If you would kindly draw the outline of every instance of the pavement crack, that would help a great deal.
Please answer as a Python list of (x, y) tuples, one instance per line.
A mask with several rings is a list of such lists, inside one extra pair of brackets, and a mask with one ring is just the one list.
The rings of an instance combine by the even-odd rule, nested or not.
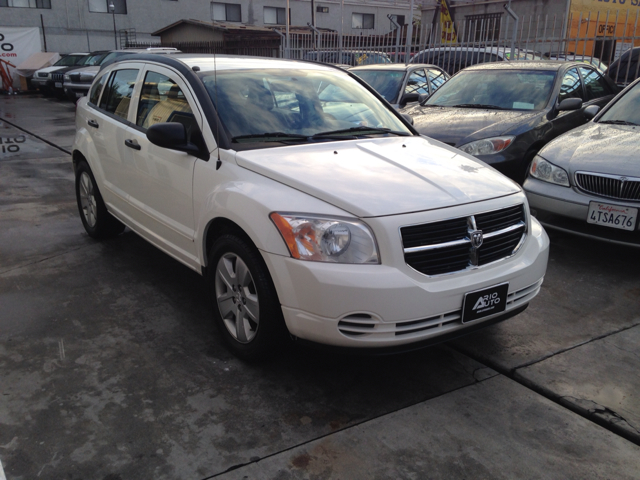
[(63, 252), (53, 255), (28, 263), (21, 265), (16, 266), (0, 272), (0, 276), (20, 269), (29, 267), (61, 256), (68, 254), (68, 253), (77, 251), (81, 249), (89, 247), (91, 245), (84, 245), (68, 250)]
[(1, 121), (10, 125), (17, 129), (22, 131), (39, 140), (71, 156), (71, 152), (63, 148), (44, 138), (31, 132), (20, 126), (14, 123), (9, 121), (2, 117), (0, 117), (0, 121)]

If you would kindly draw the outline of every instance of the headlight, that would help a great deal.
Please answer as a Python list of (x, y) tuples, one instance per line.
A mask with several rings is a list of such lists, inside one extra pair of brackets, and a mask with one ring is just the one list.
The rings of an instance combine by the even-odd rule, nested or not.
[(570, 186), (568, 175), (565, 170), (552, 164), (536, 154), (529, 170), (531, 176), (546, 182), (552, 183), (568, 187)]
[(293, 258), (304, 260), (323, 262), (358, 264), (379, 264), (379, 259), (375, 238), (368, 226), (362, 222), (355, 220), (339, 218), (329, 218), (312, 215), (274, 212), (269, 216), (279, 230)]
[(66, 74), (64, 76), (64, 80), (66, 81), (70, 81), (70, 75)]
[(504, 150), (512, 143), (516, 136), (503, 136), (501, 137), (495, 137), (474, 141), (458, 147), (462, 151), (471, 155), (488, 155), (500, 152)]

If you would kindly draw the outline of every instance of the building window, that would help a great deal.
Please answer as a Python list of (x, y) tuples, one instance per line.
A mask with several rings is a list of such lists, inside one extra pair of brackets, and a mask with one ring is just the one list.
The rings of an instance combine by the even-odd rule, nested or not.
[(478, 41), (497, 41), (500, 36), (500, 24), (502, 13), (497, 13), (493, 14), (489, 14), (471, 15), (465, 16), (465, 20), (466, 24), (465, 29), (465, 41), (469, 42)]
[(391, 19), (390, 26), (391, 30), (397, 29), (393, 22), (394, 21), (401, 27), (405, 25), (405, 16), (403, 15), (391, 15)]
[(218, 21), (241, 22), (241, 6), (237, 4), (216, 3), (212, 2), (211, 5), (211, 9), (212, 19)]
[(319, 6), (316, 7), (316, 12), (319, 13), (329, 13), (329, 7)]
[(286, 24), (286, 9), (284, 8), (268, 7), (264, 7), (264, 24), (273, 24), (282, 25)]
[(51, 9), (51, 0), (0, 0), (0, 7), (30, 8), (47, 9)]
[(96, 13), (112, 13), (109, 8), (109, 4), (113, 4), (115, 10), (113, 13), (118, 14), (127, 14), (127, 7), (126, 0), (89, 0), (89, 11)]
[(353, 13), (352, 16), (352, 29), (373, 29), (375, 24), (375, 14)]

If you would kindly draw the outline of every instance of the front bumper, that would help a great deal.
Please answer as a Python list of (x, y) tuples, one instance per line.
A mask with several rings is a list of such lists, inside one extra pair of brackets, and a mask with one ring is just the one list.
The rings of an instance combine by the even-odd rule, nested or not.
[(528, 177), (523, 186), (530, 204), (531, 212), (545, 227), (603, 241), (634, 247), (640, 247), (640, 221), (637, 222), (635, 231), (628, 231), (586, 223), (589, 207), (591, 201), (640, 209), (640, 204), (584, 194), (572, 188), (552, 184)]
[[(263, 256), (274, 280), (287, 326), (292, 335), (308, 341), (342, 347), (391, 348), (426, 342), (445, 335), (463, 334), (465, 330), (495, 320), (527, 305), (539, 291), (547, 266), (549, 242), (547, 235), (536, 220), (532, 218), (531, 229), (524, 244), (514, 256), (480, 268), (437, 277), (430, 277), (418, 274), (406, 265), (350, 265), (307, 262), (264, 252)], [(465, 293), (499, 284), (509, 282), (507, 306), (505, 312), (463, 324), (460, 316)]]
[(81, 97), (87, 95), (88, 92), (91, 86), (91, 83), (73, 83), (65, 82), (63, 86), (65, 94), (72, 96)]

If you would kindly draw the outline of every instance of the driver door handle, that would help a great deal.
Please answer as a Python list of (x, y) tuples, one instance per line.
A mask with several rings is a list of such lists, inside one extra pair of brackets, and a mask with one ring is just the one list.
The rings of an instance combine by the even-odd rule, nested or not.
[(128, 147), (137, 150), (141, 150), (141, 147), (136, 140), (125, 139), (124, 144)]
[(90, 126), (95, 128), (99, 128), (99, 124), (94, 120), (88, 120), (87, 123)]

